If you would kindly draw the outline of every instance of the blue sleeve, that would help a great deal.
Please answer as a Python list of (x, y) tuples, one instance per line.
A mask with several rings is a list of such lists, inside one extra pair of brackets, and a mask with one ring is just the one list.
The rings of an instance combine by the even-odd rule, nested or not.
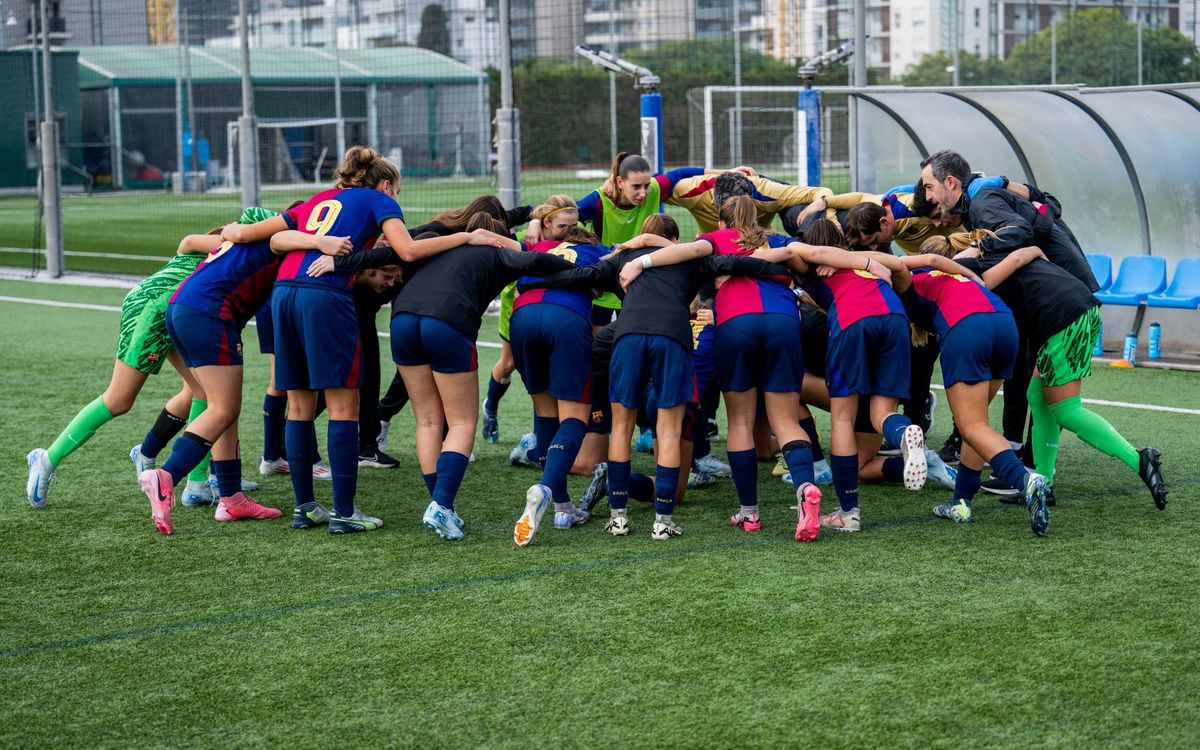
[(372, 196), (372, 200), (371, 207), (372, 215), (377, 226), (382, 227), (383, 222), (390, 218), (397, 218), (403, 222), (404, 218), (402, 210), (396, 200), (385, 193), (375, 191), (378, 196)]
[(288, 229), (293, 230), (298, 229), (298, 224), (293, 212), (295, 209), (286, 211), (282, 214)]
[(795, 238), (789, 235), (771, 232), (766, 235), (767, 239), (768, 247), (775, 248), (780, 248), (785, 247), (795, 241)]
[(916, 184), (906, 184), (893, 187), (886, 192), (883, 197), (886, 197), (898, 193), (916, 193)]
[(967, 193), (969, 199), (974, 199), (977, 194), (982, 190), (986, 188), (998, 188), (1003, 189), (1007, 187), (1008, 181), (1006, 177), (1002, 176), (990, 176), (986, 177), (980, 177), (973, 180), (967, 185)]
[(602, 205), (598, 191), (593, 191), (577, 202), (580, 221), (592, 221), (601, 217), (602, 213)]
[(697, 167), (685, 167), (668, 171), (662, 175), (658, 175), (655, 179), (658, 180), (660, 188), (660, 195), (664, 197), (669, 197), (675, 186), (679, 182), (684, 179), (704, 175), (704, 169)]

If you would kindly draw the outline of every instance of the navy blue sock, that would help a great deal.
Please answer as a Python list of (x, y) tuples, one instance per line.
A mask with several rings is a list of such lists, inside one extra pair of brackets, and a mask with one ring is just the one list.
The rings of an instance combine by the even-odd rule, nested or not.
[(744, 507), (753, 507), (758, 505), (757, 488), (758, 479), (757, 474), (758, 469), (756, 451), (752, 449), (738, 451), (728, 451), (727, 454), (733, 482), (740, 505)]
[(568, 494), (567, 477), (581, 447), (586, 430), (586, 426), (582, 420), (572, 418), (563, 420), (555, 434), (548, 449), (541, 482), (551, 488), (555, 503), (568, 503), (572, 501)]
[(186, 419), (177, 416), (164, 409), (157, 418), (154, 424), (146, 435), (140, 448), (141, 454), (147, 458), (156, 458), (162, 450), (183, 428), (186, 424)]
[(312, 471), (314, 460), (313, 448), (315, 441), (315, 430), (314, 423), (310, 421), (300, 421), (288, 419), (285, 426), (285, 441), (289, 464), (289, 472), (297, 507), (306, 503), (315, 502)]
[(171, 453), (167, 461), (161, 468), (171, 475), (173, 484), (177, 484), (202, 461), (211, 449), (212, 443), (189, 431), (185, 431), (175, 442)]
[(819, 437), (814, 419), (811, 417), (800, 419), (800, 426), (808, 436), (808, 438), (811, 448), (812, 457), (813, 461), (819, 461), (824, 459), (825, 455), (819, 441)]
[(675, 504), (675, 496), (680, 474), (680, 467), (665, 467), (661, 465), (656, 465), (655, 484), (655, 509), (656, 515), (670, 516), (673, 512)]
[(622, 510), (626, 508), (630, 492), (630, 480), (631, 466), (629, 461), (618, 462), (609, 460), (607, 479), (607, 495), (611, 510)]
[(805, 483), (815, 483), (815, 473), (813, 467), (814, 456), (812, 447), (807, 441), (797, 440), (785, 444), (782, 448), (784, 460), (792, 476), (794, 486), (799, 487)]
[(359, 436), (357, 420), (332, 420), (328, 421), (327, 443), (333, 487), (332, 491), (334, 512), (342, 516), (353, 515), (357, 481)]
[(628, 482), (628, 494), (629, 498), (642, 502), (650, 502), (654, 500), (655, 494), (655, 487), (654, 480), (642, 473), (638, 472), (630, 474)]
[(489, 375), (487, 394), (483, 407), (487, 411), (495, 413), (501, 400), (509, 388), (511, 382), (511, 378), (503, 382), (497, 381)]
[(241, 459), (219, 460), (214, 459), (209, 463), (216, 480), (220, 497), (231, 497), (241, 492)]
[(436, 487), (438, 474), (436, 472), (429, 473), (423, 473), (422, 478), (432, 499)]
[(974, 498), (980, 488), (981, 482), (981, 472), (977, 469), (970, 469), (964, 465), (960, 464), (955, 484), (954, 493), (954, 498), (970, 501)]
[(468, 457), (460, 453), (449, 451), (443, 451), (440, 455), (437, 462), (437, 480), (433, 495), (433, 500), (443, 507), (453, 510), (457, 492), (465, 474), (468, 464)]
[(903, 481), (904, 477), (904, 468), (905, 462), (903, 456), (890, 456), (884, 460), (882, 468), (883, 480), (890, 483), (899, 483)]
[(1020, 490), (1024, 490), (1028, 471), (1014, 450), (1008, 449), (996, 454), (989, 462), (994, 474), (1002, 478), (1009, 486)]
[(559, 427), (559, 423), (556, 417), (534, 417), (534, 431), (536, 442), (536, 454), (535, 459), (539, 464), (544, 465), (549, 448)]
[(833, 481), (840, 507), (844, 511), (850, 511), (858, 506), (858, 455), (842, 456), (831, 454), (829, 458), (833, 476)]
[(911, 420), (906, 416), (897, 413), (893, 413), (884, 420), (882, 427), (882, 434), (886, 442), (893, 446), (901, 447), (903, 433), (906, 428), (912, 424)]
[(273, 461), (280, 458), (284, 447), (287, 399), (286, 395), (275, 396), (268, 394), (264, 396), (263, 409), (263, 425), (264, 445), (262, 458), (267, 461)]

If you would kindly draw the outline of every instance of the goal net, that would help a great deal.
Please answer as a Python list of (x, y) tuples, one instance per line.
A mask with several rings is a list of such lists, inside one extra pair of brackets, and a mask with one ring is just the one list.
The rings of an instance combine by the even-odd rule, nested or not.
[(847, 104), (845, 94), (823, 95), (817, 108), (800, 106), (800, 95), (804, 88), (797, 86), (709, 86), (688, 91), (689, 131), (689, 163), (716, 170), (746, 163), (767, 176), (799, 184), (809, 184), (809, 177), (818, 163), (821, 183), (837, 185), (847, 182), (849, 158)]
[[(341, 155), (337, 153), (337, 118), (310, 118), (306, 119), (259, 119), (256, 124), (260, 178), (262, 184), (318, 183), (328, 181), (337, 165)], [(239, 133), (236, 120), (227, 123), (227, 185), (237, 185), (240, 169)], [(345, 138), (347, 143), (354, 143), (355, 133), (351, 123), (345, 122)]]

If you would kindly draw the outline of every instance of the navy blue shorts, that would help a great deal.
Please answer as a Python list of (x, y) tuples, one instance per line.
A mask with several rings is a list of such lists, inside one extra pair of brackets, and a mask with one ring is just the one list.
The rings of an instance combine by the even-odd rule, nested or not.
[(275, 387), (280, 390), (322, 390), (332, 388), (358, 388), (361, 380), (362, 358), (360, 331), (352, 295), (331, 289), (276, 284), (271, 299), (272, 314), (275, 325)]
[(393, 361), (400, 366), (430, 366), (433, 371), (450, 374), (476, 371), (478, 367), (477, 354), (475, 343), (453, 327), (434, 317), (400, 312), (391, 321), (391, 344)]
[(718, 380), (721, 391), (739, 393), (755, 388), (763, 392), (782, 393), (799, 392), (804, 376), (803, 346), (800, 321), (797, 317), (775, 313), (740, 314), (719, 325), (716, 332), (716, 353)]
[(640, 334), (627, 334), (616, 341), (611, 358), (609, 392), (611, 401), (630, 409), (636, 409), (643, 403), (647, 386), (653, 382), (658, 408), (670, 408), (682, 404), (697, 403), (699, 399), (691, 353), (678, 342), (667, 336)]
[(903, 399), (908, 397), (910, 383), (911, 335), (906, 315), (888, 314), (864, 318), (830, 337), (828, 347), (826, 381), (831, 399), (853, 395), (874, 395)]
[(167, 331), (186, 367), (191, 368), (216, 365), (223, 366), (241, 366), (243, 362), (243, 349), (240, 331), (234, 321), (218, 318), (206, 313), (181, 304), (169, 304), (165, 318)]
[(976, 313), (968, 316), (953, 326), (942, 341), (940, 358), (944, 385), (948, 387), (959, 382), (971, 384), (993, 380), (1005, 380), (1011, 378), (1018, 347), (1018, 336), (1013, 316), (1006, 313)]
[(274, 354), (274, 326), (269, 299), (255, 315), (256, 330), (261, 354)]
[(590, 321), (562, 306), (551, 303), (524, 305), (514, 313), (510, 323), (510, 341), (515, 363), (529, 394), (548, 392), (554, 399), (584, 403), (591, 403), (591, 359), (592, 337)]

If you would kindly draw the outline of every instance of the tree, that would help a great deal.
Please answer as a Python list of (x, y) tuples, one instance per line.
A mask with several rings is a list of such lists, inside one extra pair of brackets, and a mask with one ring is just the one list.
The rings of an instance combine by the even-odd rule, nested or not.
[[(1057, 82), (1062, 83), (1081, 83), (1091, 86), (1133, 85), (1137, 83), (1137, 25), (1126, 19), (1118, 8), (1092, 8), (1069, 13), (1057, 25)], [(1197, 50), (1191, 40), (1166, 25), (1151, 29), (1143, 28), (1143, 82), (1147, 84), (1172, 83), (1197, 79)], [(1045, 84), (1050, 82), (1052, 36), (1050, 28), (1045, 28), (1013, 49), (1009, 59), (1014, 82), (1032, 84)]]
[(421, 25), (417, 40), (417, 46), (423, 48), (449, 56), (451, 52), (451, 41), (449, 27), (449, 17), (442, 5), (437, 3), (433, 3), (425, 6), (421, 16)]
[[(976, 54), (960, 51), (959, 57), (960, 85), (1001, 85), (1013, 83), (1011, 72), (1003, 60), (983, 58)], [(946, 86), (951, 84), (951, 74), (946, 70), (953, 65), (953, 58), (945, 50), (924, 55), (920, 61), (907, 69), (901, 77), (900, 82), (908, 86)]]

